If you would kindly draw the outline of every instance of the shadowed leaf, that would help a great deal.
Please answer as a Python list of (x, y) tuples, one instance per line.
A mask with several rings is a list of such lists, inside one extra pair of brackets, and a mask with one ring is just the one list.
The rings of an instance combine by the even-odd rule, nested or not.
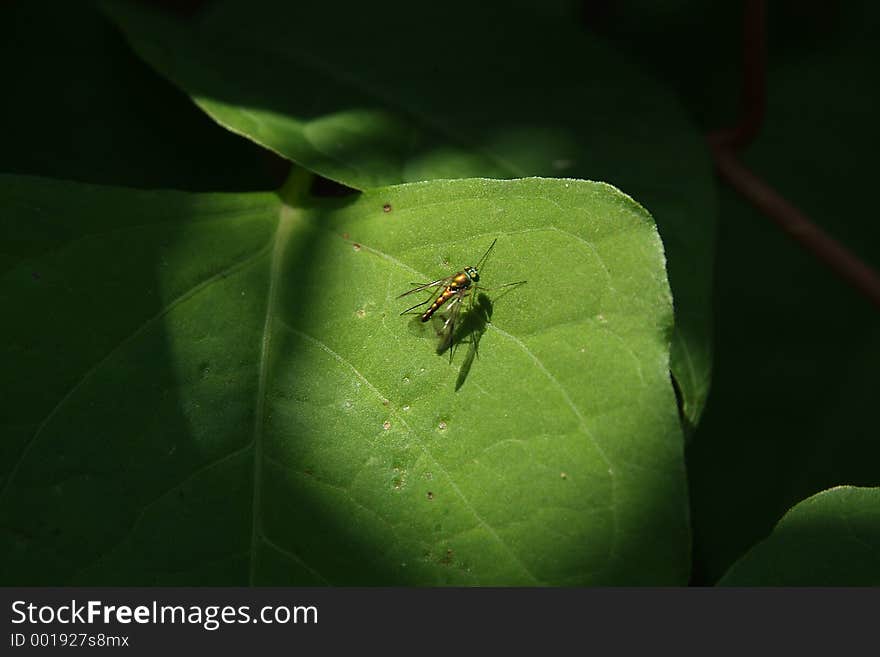
[(823, 491), (796, 505), (779, 522), (769, 537), (754, 547), (731, 568), (718, 584), (729, 586), (877, 586), (880, 582), (880, 488), (859, 488), (846, 486)]

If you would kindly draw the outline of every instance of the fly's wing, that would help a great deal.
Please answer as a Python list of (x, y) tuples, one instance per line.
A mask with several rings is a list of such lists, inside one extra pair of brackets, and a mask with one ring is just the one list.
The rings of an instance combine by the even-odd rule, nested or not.
[(414, 293), (422, 291), (430, 288), (445, 287), (451, 282), (455, 275), (453, 275), (427, 283), (422, 284), (412, 283), (417, 286), (397, 296), (398, 299)]
[(423, 284), (413, 284), (417, 286), (397, 296), (398, 299), (414, 293), (426, 290), (431, 289), (431, 295), (424, 301), (410, 307), (399, 314), (403, 315), (407, 314), (419, 307), (429, 304), (442, 292), (453, 279), (454, 275)]
[[(464, 299), (467, 295), (465, 291), (461, 291), (452, 299), (447, 304), (445, 318), (442, 318), (443, 322), (437, 332), (440, 339), (437, 350), (437, 354), (443, 354), (452, 347), (454, 343), (455, 333)], [(450, 351), (450, 358), (453, 356)]]

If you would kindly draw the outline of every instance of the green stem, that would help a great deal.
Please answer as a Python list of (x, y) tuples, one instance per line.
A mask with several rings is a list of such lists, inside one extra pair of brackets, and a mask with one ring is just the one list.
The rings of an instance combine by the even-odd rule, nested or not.
[(293, 207), (302, 207), (310, 196), (309, 191), (314, 175), (310, 170), (301, 167), (293, 166), (289, 175), (277, 192), (286, 205)]

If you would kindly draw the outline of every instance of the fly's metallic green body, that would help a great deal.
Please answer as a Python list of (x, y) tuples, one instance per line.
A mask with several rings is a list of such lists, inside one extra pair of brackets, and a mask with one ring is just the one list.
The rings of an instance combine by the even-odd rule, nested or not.
[[(443, 337), (441, 349), (451, 343), (463, 300), (469, 297), (473, 305), (473, 295), (480, 280), (480, 271), (497, 242), (497, 237), (491, 244), (476, 265), (466, 267), (461, 271), (449, 276), (428, 283), (420, 284), (398, 296), (398, 298), (430, 289), (430, 296), (426, 300), (403, 311), (401, 315), (407, 314), (422, 306), (430, 304), (426, 310), (420, 314), (420, 322), (427, 322), (444, 306), (448, 313), (441, 330)], [(505, 287), (525, 283), (525, 280), (500, 286)]]

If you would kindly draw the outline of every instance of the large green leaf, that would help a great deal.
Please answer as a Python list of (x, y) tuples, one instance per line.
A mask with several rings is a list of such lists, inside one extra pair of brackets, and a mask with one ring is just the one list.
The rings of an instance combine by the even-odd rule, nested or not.
[(880, 586), (880, 489), (842, 486), (819, 493), (793, 507), (780, 521), (769, 537), (753, 548), (733, 566), (721, 580), (720, 585), (741, 586)]
[(710, 164), (700, 135), (686, 120), (673, 95), (598, 40), (587, 36), (563, 18), (508, 6), (501, 17), (491, 8), (472, 2), (421, 7), (419, 21), (413, 20), (411, 3), (294, 3), (265, 0), (258, 2), (223, 2), (198, 26), (186, 26), (127, 4), (107, 3), (135, 50), (150, 64), (184, 90), (219, 123), (328, 178), (358, 189), (426, 179), (471, 177), (567, 176), (608, 181), (638, 198), (655, 216), (669, 256), (669, 274), (676, 301), (676, 328), (672, 350), (672, 368), (682, 391), (684, 415), (695, 424), (705, 402), (710, 376), (710, 299), (715, 206)]
[[(682, 584), (688, 579), (689, 538), (682, 439), (667, 367), (672, 311), (661, 243), (648, 213), (609, 185), (572, 180), (440, 181), (383, 188), (337, 202), (309, 200), (297, 181), (284, 190), (285, 205), (276, 194), (205, 195), (106, 188), (5, 176), (0, 181), (0, 218), (4, 247), (0, 301), (10, 311), (2, 325), (2, 491), (0, 495), (0, 580), (8, 584), (242, 584)], [(497, 236), (497, 246), (482, 272), (486, 286), (527, 279), (527, 284), (484, 293), (478, 303), (492, 321), (474, 321), (450, 358), (416, 330), (420, 323), (399, 315), (407, 299), (394, 299), (414, 281), (429, 280), (473, 262)]]

